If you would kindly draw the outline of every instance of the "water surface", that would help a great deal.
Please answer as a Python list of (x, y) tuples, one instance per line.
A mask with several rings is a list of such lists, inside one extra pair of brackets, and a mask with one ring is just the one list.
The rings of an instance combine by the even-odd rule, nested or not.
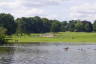
[(84, 45), (76, 44), (72, 44), (56, 43), (49, 43), (51, 44), (45, 43), (46, 44), (42, 43), (37, 43), (39, 44), (27, 44), (19, 45), (21, 44), (17, 45), (18, 44), (7, 46), (9, 45), (5, 46), (1, 46), (0, 49), (0, 64), (96, 64), (96, 45), (94, 44), (89, 44), (91, 45), (85, 44), (86, 45), (82, 44)]

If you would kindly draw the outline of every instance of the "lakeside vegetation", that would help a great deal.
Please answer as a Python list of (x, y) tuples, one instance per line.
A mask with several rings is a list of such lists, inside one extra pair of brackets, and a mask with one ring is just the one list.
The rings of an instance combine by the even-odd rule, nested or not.
[[(16, 42), (14, 43), (21, 42), (25, 43), (28, 42), (96, 42), (96, 32), (95, 34), (96, 30), (96, 21), (94, 21), (94, 23), (89, 22), (91, 21), (83, 20), (85, 21), (78, 20), (62, 21), (57, 20), (55, 19), (56, 20), (51, 20), (46, 18), (42, 18), (38, 16), (32, 17), (23, 17), (14, 19), (14, 18), (11, 14), (1, 13), (0, 14), (0, 42), (1, 44), (5, 42), (5, 40), (8, 40), (8, 42)], [(46, 35), (47, 32), (47, 37)], [(3, 38), (2, 36), (3, 34)]]
[[(72, 42), (77, 43), (96, 43), (96, 33), (92, 33), (82, 32), (60, 32), (56, 33), (43, 33), (39, 34), (41, 33), (36, 33), (28, 35), (24, 35), (20, 36), (14, 35), (12, 36), (12, 40), (9, 41), (12, 43), (22, 43), (20, 44), (24, 43), (28, 43), (41, 42), (63, 42), (67, 43), (65, 42), (74, 43)], [(51, 37), (49, 36), (45, 36), (46, 34), (53, 35), (55, 35)], [(43, 37), (43, 35), (44, 35), (44, 36)]]

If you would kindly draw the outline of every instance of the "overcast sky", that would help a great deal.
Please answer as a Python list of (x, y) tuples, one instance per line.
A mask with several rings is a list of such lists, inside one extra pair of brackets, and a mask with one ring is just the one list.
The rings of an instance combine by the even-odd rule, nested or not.
[(23, 17), (34, 16), (46, 17), (50, 19), (66, 20), (77, 19), (86, 20), (90, 20), (92, 21), (96, 19), (96, 0), (0, 0), (0, 13), (10, 13), (15, 16), (15, 18), (19, 17)]

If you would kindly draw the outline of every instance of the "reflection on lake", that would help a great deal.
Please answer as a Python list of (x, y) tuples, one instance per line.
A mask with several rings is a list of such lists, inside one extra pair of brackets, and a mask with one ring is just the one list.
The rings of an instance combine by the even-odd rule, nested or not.
[(11, 64), (13, 61), (14, 49), (13, 47), (0, 47), (0, 64)]
[(17, 45), (15, 44), (14, 46), (10, 45), (12, 46), (8, 46), (0, 47), (0, 64), (96, 64), (96, 45), (77, 45), (73, 44), (75, 45), (70, 44), (58, 43), (50, 44), (52, 43), (48, 44), (47, 43), (45, 44), (41, 43), (41, 44), (39, 43), (37, 44), (27, 44), (19, 45), (21, 44)]

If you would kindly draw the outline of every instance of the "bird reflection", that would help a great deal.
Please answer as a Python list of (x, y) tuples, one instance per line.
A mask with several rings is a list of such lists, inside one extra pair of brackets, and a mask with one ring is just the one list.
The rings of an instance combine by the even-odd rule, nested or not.
[(69, 47), (64, 48), (65, 51), (68, 51), (69, 49)]

